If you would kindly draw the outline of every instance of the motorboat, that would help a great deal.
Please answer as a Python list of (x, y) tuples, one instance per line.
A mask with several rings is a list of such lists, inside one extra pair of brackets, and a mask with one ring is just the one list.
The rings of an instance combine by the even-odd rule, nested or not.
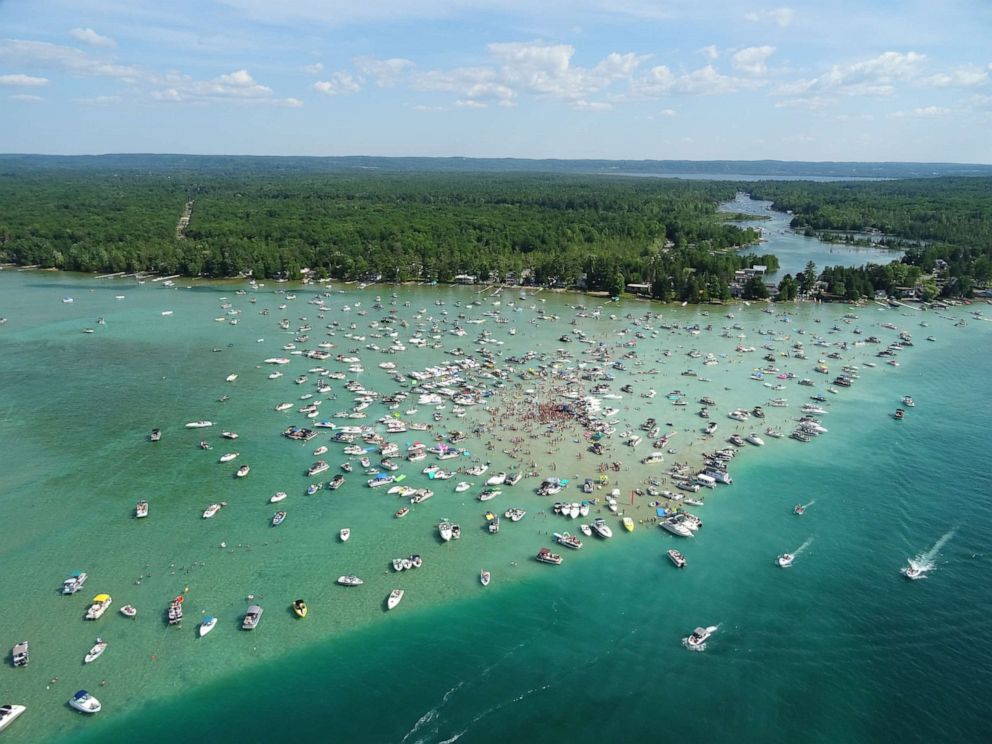
[(683, 639), (683, 645), (690, 650), (703, 650), (705, 647), (705, 643), (717, 629), (716, 625), (707, 627), (698, 627), (687, 637)]
[(212, 427), (213, 423), (212, 421), (204, 420), (199, 420), (186, 423), (185, 428), (191, 429)]
[(776, 561), (777, 565), (784, 568), (789, 567), (793, 564), (795, 557), (793, 554), (785, 553), (777, 557)]
[(797, 515), (804, 515), (806, 507), (802, 504), (796, 504), (793, 509), (793, 513)]
[(602, 538), (606, 539), (611, 538), (613, 534), (611, 528), (605, 524), (605, 520), (601, 517), (595, 519), (591, 526), (593, 533)]
[(897, 408), (892, 416), (896, 420), (902, 420), (905, 415), (905, 411), (901, 408)]
[(84, 658), (84, 663), (88, 664), (94, 661), (101, 656), (108, 646), (108, 643), (97, 637), (96, 642)]
[(568, 548), (577, 550), (583, 547), (582, 541), (576, 536), (572, 535), (568, 532), (564, 533), (559, 533), (555, 532), (554, 535), (556, 542)]
[(351, 536), (351, 532), (350, 528), (341, 528), (339, 532), (339, 537), (342, 542), (347, 542)]
[(308, 469), (306, 475), (310, 477), (326, 471), (330, 468), (329, 464), (323, 459), (312, 464)]
[(134, 618), (137, 613), (137, 609), (133, 605), (127, 604), (120, 608), (120, 613), (124, 616), (130, 618)]
[(541, 548), (536, 556), (536, 560), (539, 562), (555, 565), (560, 565), (563, 560), (561, 555), (552, 553), (548, 548)]
[(202, 518), (207, 519), (214, 517), (222, 507), (222, 505), (218, 503), (214, 503), (207, 507), (202, 514)]
[(229, 452), (231, 453), (226, 453), (220, 456), (219, 461), (221, 463), (225, 463), (231, 461), (235, 459), (240, 455), (236, 452)]
[(759, 436), (753, 432), (746, 437), (746, 441), (756, 446), (764, 446), (764, 440)]
[(90, 620), (96, 620), (103, 616), (112, 603), (112, 597), (108, 594), (103, 593), (95, 596), (85, 615), (85, 619)]
[(910, 407), (914, 407), (915, 403), (914, 399), (910, 396), (907, 395), (902, 398), (902, 402), (905, 406)]
[(912, 563), (905, 567), (901, 571), (906, 578), (912, 580), (920, 579), (925, 577), (925, 571)]
[(508, 519), (513, 522), (519, 521), (526, 515), (526, 511), (520, 508), (512, 507), (507, 509), (504, 513), (504, 517)]
[(587, 524), (580, 524), (579, 528), (583, 535), (587, 537), (591, 537), (593, 533), (592, 532), (592, 528)]
[(322, 445), (314, 450), (313, 456), (319, 456), (326, 453), (328, 451), (328, 447), (326, 445)]
[(405, 516), (410, 512), (410, 507), (404, 506), (395, 512), (395, 518), (401, 518)]
[(183, 603), (185, 598), (184, 595), (179, 595), (171, 601), (167, 611), (167, 620), (169, 625), (181, 625), (183, 617)]
[(339, 585), (352, 587), (361, 585), (364, 583), (362, 579), (354, 575), (343, 575), (338, 577), (337, 582)]
[(277, 503), (282, 501), (287, 498), (287, 492), (277, 492), (269, 499), (270, 503)]
[(246, 476), (250, 471), (250, 466), (246, 464), (239, 467), (235, 474), (235, 477), (241, 478)]
[(71, 707), (81, 712), (88, 714), (94, 714), (98, 712), (102, 709), (102, 705), (99, 700), (85, 690), (78, 690), (68, 702)]
[(139, 519), (144, 518), (148, 516), (149, 506), (147, 500), (141, 500), (137, 502), (135, 509), (135, 517)]
[(438, 524), (438, 531), (440, 536), (443, 541), (447, 542), (451, 540), (453, 535), (451, 522), (443, 521)]
[(9, 726), (26, 710), (26, 706), (15, 704), (5, 704), (0, 706), (0, 731), (4, 730)]
[(271, 520), (272, 526), (277, 526), (281, 524), (285, 519), (287, 515), (287, 511), (276, 511)]
[(275, 407), (275, 410), (281, 412), (289, 409), (293, 407), (293, 404), (288, 402), (284, 402), (279, 404)]
[(157, 442), (161, 440), (161, 429), (156, 428), (151, 431), (149, 438), (151, 442)]
[(212, 446), (206, 441), (202, 439), (199, 443), (199, 448), (205, 450), (211, 450)]
[(622, 524), (624, 528), (627, 532), (632, 532), (635, 526), (632, 518), (626, 516), (622, 518)]
[(386, 601), (387, 610), (392, 610), (397, 606), (404, 596), (404, 590), (396, 588), (391, 591)]
[(483, 568), (480, 572), (480, 583), (484, 586), (488, 586), (491, 581), (491, 573)]
[(682, 537), (693, 537), (693, 531), (678, 519), (674, 517), (670, 517), (658, 523), (660, 527), (673, 534)]
[(675, 549), (669, 549), (667, 552), (668, 557), (677, 568), (684, 568), (687, 564), (687, 560), (681, 552)]
[(345, 480), (344, 476), (340, 474), (335, 474), (327, 484), (328, 488), (332, 490), (336, 490), (344, 484)]
[(239, 438), (239, 436), (236, 432), (232, 431), (224, 431), (221, 436), (226, 439), (230, 440), (234, 440)]
[(306, 602), (302, 599), (296, 599), (292, 604), (292, 609), (295, 615), (299, 618), (305, 618), (308, 613), (308, 608)]
[(244, 617), (242, 625), (242, 630), (254, 630), (257, 626), (263, 613), (263, 608), (258, 605), (251, 605), (248, 609)]
[(77, 592), (82, 588), (88, 577), (87, 572), (76, 572), (64, 581), (62, 591), (63, 595), (73, 594)]
[(13, 667), (26, 667), (29, 662), (29, 644), (27, 641), (23, 641), (14, 645), (11, 654)]
[(455, 492), (462, 492), (466, 491), (471, 488), (471, 484), (463, 481), (458, 483), (455, 487)]
[(216, 617), (207, 615), (202, 618), (198, 631), (199, 637), (202, 637), (209, 633), (216, 625), (218, 621)]

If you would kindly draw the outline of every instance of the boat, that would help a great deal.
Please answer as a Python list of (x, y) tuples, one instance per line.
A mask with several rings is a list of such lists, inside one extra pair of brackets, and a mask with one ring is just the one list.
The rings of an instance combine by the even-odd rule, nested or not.
[(86, 691), (81, 689), (74, 694), (72, 698), (68, 701), (71, 707), (81, 712), (88, 714), (94, 714), (98, 712), (102, 709), (102, 705), (99, 700)]
[(345, 480), (344, 476), (340, 474), (335, 474), (330, 481), (328, 481), (327, 485), (331, 490), (335, 490), (339, 488), (344, 484)]
[(230, 440), (234, 440), (239, 438), (239, 436), (236, 432), (230, 431), (224, 431), (221, 436), (226, 439)]
[(409, 507), (404, 506), (395, 512), (395, 518), (401, 518), (407, 515), (410, 511)]
[(239, 478), (244, 477), (250, 472), (250, 466), (246, 464), (247, 465), (243, 465), (236, 471), (235, 476)]
[(705, 643), (717, 629), (716, 625), (708, 627), (698, 627), (687, 637), (683, 639), (683, 645), (687, 648), (693, 650), (703, 650), (705, 647)]
[(776, 561), (777, 565), (784, 568), (789, 567), (793, 564), (795, 557), (793, 554), (785, 553), (777, 557)]
[(404, 596), (404, 590), (400, 589), (393, 589), (390, 593), (386, 601), (387, 610), (392, 610), (397, 606)]
[(520, 508), (514, 507), (510, 507), (504, 513), (504, 517), (513, 522), (518, 522), (526, 515), (526, 511)]
[(595, 519), (591, 526), (591, 528), (596, 535), (602, 538), (607, 539), (612, 537), (612, 531), (610, 527), (605, 524), (605, 520), (601, 517)]
[(277, 511), (273, 516), (271, 522), (273, 526), (277, 526), (281, 524), (285, 519), (287, 515), (287, 511)]
[(86, 572), (76, 572), (64, 581), (62, 591), (63, 595), (73, 594), (79, 591), (83, 586), (87, 579), (88, 575)]
[(753, 432), (746, 437), (746, 441), (756, 446), (763, 446), (764, 442), (762, 438)]
[(350, 528), (342, 528), (339, 532), (339, 537), (342, 542), (346, 542), (349, 540), (351, 533)]
[(253, 630), (257, 627), (263, 612), (263, 608), (258, 605), (251, 605), (248, 609), (244, 617), (242, 625), (242, 630)]
[(84, 663), (88, 664), (94, 661), (101, 656), (109, 644), (98, 637), (95, 644), (86, 655), (84, 658)]
[(443, 521), (438, 524), (438, 531), (441, 538), (445, 543), (451, 540), (453, 536), (451, 522)]
[(103, 593), (95, 596), (90, 606), (87, 610), (85, 615), (85, 619), (90, 620), (96, 620), (100, 618), (112, 604), (112, 599), (110, 595)]
[(207, 507), (202, 514), (202, 518), (207, 519), (214, 517), (217, 513), (222, 507), (222, 504), (214, 503)]
[(219, 463), (225, 463), (231, 461), (235, 459), (240, 455), (236, 452), (232, 452), (230, 453), (226, 453), (219, 458)]
[(631, 532), (634, 530), (634, 522), (632, 518), (626, 516), (622, 518), (622, 522), (623, 526), (626, 531)]
[(902, 403), (908, 407), (915, 407), (915, 402), (912, 397), (907, 395), (902, 398)]
[(463, 481), (458, 483), (455, 487), (455, 492), (462, 492), (466, 491), (471, 488), (471, 484)]
[(11, 654), (13, 667), (26, 667), (29, 662), (29, 644), (27, 641), (23, 641), (14, 645)]
[(555, 565), (560, 565), (563, 560), (561, 555), (552, 553), (548, 548), (541, 548), (535, 558), (539, 562)]
[(192, 429), (201, 428), (205, 428), (213, 426), (213, 422), (206, 420), (199, 420), (186, 423), (184, 428)]
[(4, 730), (9, 726), (26, 710), (26, 706), (15, 704), (5, 704), (0, 706), (0, 731)]
[(129, 618), (133, 618), (136, 616), (137, 612), (136, 608), (130, 604), (126, 604), (120, 608), (120, 613), (124, 616)]
[(593, 533), (591, 527), (587, 524), (581, 524), (579, 527), (580, 531), (587, 537), (591, 537)]
[(135, 510), (135, 517), (139, 519), (147, 517), (149, 508), (148, 502), (144, 500), (141, 500), (137, 502)]
[(183, 618), (183, 603), (185, 598), (184, 595), (179, 595), (171, 601), (167, 611), (167, 620), (169, 625), (180, 625)]
[(269, 499), (270, 503), (277, 503), (282, 501), (287, 498), (287, 493), (283, 492), (277, 492)]
[(326, 453), (328, 451), (328, 447), (326, 445), (322, 445), (316, 449), (313, 454), (315, 456), (319, 456)]
[(912, 580), (917, 580), (925, 577), (925, 571), (914, 564), (911, 561), (908, 566), (904, 567), (901, 571), (906, 578)]
[(659, 523), (659, 526), (673, 534), (682, 537), (693, 537), (693, 531), (685, 525), (678, 519), (674, 517), (670, 517)]
[(793, 509), (793, 513), (797, 515), (803, 515), (805, 512), (805, 506), (801, 504), (796, 504)]
[(161, 438), (161, 430), (155, 427), (151, 432), (149, 439), (153, 442), (158, 442)]
[(555, 532), (554, 535), (556, 542), (568, 548), (577, 550), (583, 547), (582, 541), (576, 536), (572, 535), (568, 532), (564, 533), (559, 533)]
[(312, 464), (308, 469), (306, 475), (310, 477), (328, 470), (330, 467), (326, 461), (321, 460)]
[(218, 621), (216, 617), (207, 615), (202, 618), (198, 631), (199, 637), (202, 637), (209, 633), (216, 625)]
[(308, 613), (308, 608), (306, 602), (302, 599), (296, 599), (292, 604), (292, 610), (298, 618), (305, 618)]
[(480, 581), (483, 586), (489, 586), (491, 579), (491, 575), (489, 571), (482, 569), (480, 573)]
[(355, 575), (343, 575), (338, 577), (337, 582), (339, 585), (352, 587), (361, 585), (365, 582)]
[(896, 420), (902, 420), (905, 415), (905, 411), (901, 408), (897, 408), (892, 417)]
[(684, 568), (687, 564), (687, 560), (681, 552), (675, 549), (669, 549), (667, 552), (668, 557), (677, 568)]
[(212, 448), (210, 444), (206, 441), (202, 439), (199, 443), (199, 448), (205, 450), (211, 450)]

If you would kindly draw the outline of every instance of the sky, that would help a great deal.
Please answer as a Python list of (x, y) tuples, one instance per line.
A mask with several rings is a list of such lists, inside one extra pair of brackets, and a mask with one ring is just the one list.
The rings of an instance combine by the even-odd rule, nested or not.
[(642, 159), (754, 159), (992, 163), (992, 0), (712, 0), (0, 0), (0, 152), (66, 154), (149, 152), (212, 154), (431, 156)]

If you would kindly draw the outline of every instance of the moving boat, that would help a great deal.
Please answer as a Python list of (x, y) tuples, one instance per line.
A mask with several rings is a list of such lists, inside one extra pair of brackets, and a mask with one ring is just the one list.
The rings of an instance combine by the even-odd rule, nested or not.
[(204, 428), (211, 427), (214, 423), (211, 421), (204, 420), (195, 421), (189, 422), (185, 424), (185, 428), (191, 429), (200, 428)]
[(263, 613), (263, 608), (258, 605), (251, 605), (248, 609), (244, 617), (242, 625), (242, 630), (254, 630), (257, 626)]
[(273, 516), (271, 522), (273, 526), (277, 526), (281, 524), (285, 519), (287, 515), (287, 511), (277, 511)]
[(295, 615), (299, 618), (305, 618), (308, 613), (308, 608), (306, 602), (302, 599), (296, 599), (292, 605), (292, 609)]
[(96, 620), (100, 618), (112, 604), (112, 599), (110, 595), (103, 593), (95, 596), (90, 607), (86, 610), (85, 619), (90, 620)]
[(12, 663), (14, 667), (26, 667), (29, 662), (29, 644), (27, 641), (23, 641), (14, 645), (12, 651)]
[(684, 568), (687, 564), (687, 560), (681, 552), (675, 549), (669, 549), (667, 552), (668, 557), (677, 568)]
[(79, 591), (83, 586), (88, 577), (87, 572), (76, 572), (64, 581), (62, 592), (64, 595), (73, 594)]
[(491, 575), (489, 571), (483, 569), (480, 573), (480, 581), (483, 586), (489, 586), (491, 579)]
[(690, 650), (703, 650), (705, 647), (705, 643), (717, 629), (716, 625), (707, 627), (698, 627), (687, 637), (683, 639), (683, 645)]
[(803, 515), (805, 512), (805, 506), (801, 504), (796, 504), (792, 512), (797, 515)]
[(346, 542), (349, 540), (351, 533), (350, 528), (342, 528), (339, 532), (339, 537), (342, 542)]
[(70, 706), (79, 711), (88, 714), (94, 714), (98, 712), (102, 709), (102, 705), (99, 700), (85, 690), (78, 690), (68, 702)]
[(94, 661), (101, 656), (109, 644), (98, 637), (95, 644), (86, 655), (84, 658), (84, 663), (88, 664)]
[(199, 638), (207, 634), (216, 626), (218, 619), (213, 616), (204, 616), (198, 629)]
[(135, 510), (135, 517), (139, 519), (147, 517), (148, 515), (149, 506), (147, 500), (142, 500), (137, 502)]
[(386, 604), (387, 610), (391, 610), (397, 606), (404, 596), (404, 589), (393, 589), (388, 596)]
[(777, 557), (776, 561), (777, 565), (784, 568), (789, 567), (793, 564), (795, 557), (793, 554), (785, 553)]
[(912, 580), (920, 579), (925, 577), (925, 571), (918, 567), (911, 562), (907, 567), (904, 567), (901, 571), (906, 578)]
[(26, 709), (26, 706), (15, 704), (5, 704), (0, 706), (0, 731), (2, 731), (12, 724)]
[(120, 608), (120, 613), (124, 616), (129, 618), (133, 618), (136, 616), (137, 612), (136, 608), (130, 604), (126, 604)]
[(337, 582), (339, 585), (346, 586), (358, 586), (364, 583), (360, 578), (354, 575), (344, 575), (338, 577)]
[(552, 553), (548, 548), (541, 548), (536, 556), (536, 560), (539, 562), (555, 565), (560, 565), (563, 560), (561, 555)]

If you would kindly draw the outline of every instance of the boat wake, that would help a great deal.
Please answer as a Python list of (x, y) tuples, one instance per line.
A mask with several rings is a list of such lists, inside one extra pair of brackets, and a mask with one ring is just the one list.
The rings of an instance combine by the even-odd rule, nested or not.
[[(688, 637), (682, 639), (682, 643), (683, 647), (690, 651), (699, 652), (705, 651), (707, 647), (707, 643), (702, 643), (690, 646)], [(709, 626), (705, 629), (711, 634), (715, 633), (719, 629), (720, 625), (719, 624), (715, 626)]]
[(798, 548), (794, 551), (792, 555), (797, 558), (811, 545), (813, 541), (813, 537), (810, 537)]
[(803, 505), (804, 510), (805, 509), (809, 509), (808, 508), (816, 503), (815, 499), (814, 499), (809, 502)]
[[(410, 731), (401, 739), (401, 744), (405, 742), (412, 736), (416, 734), (425, 726), (437, 718), (440, 710), (449, 700), (453, 694), (459, 690), (464, 684), (464, 680), (451, 688), (444, 694), (440, 703), (421, 716)], [(424, 740), (419, 738), (415, 744), (421, 744)]]
[(957, 528), (952, 528), (939, 539), (929, 550), (920, 553), (913, 558), (908, 559), (909, 566), (900, 570), (905, 574), (907, 568), (913, 568), (921, 574), (928, 572), (935, 569), (936, 565), (935, 561), (940, 551), (955, 534)]

